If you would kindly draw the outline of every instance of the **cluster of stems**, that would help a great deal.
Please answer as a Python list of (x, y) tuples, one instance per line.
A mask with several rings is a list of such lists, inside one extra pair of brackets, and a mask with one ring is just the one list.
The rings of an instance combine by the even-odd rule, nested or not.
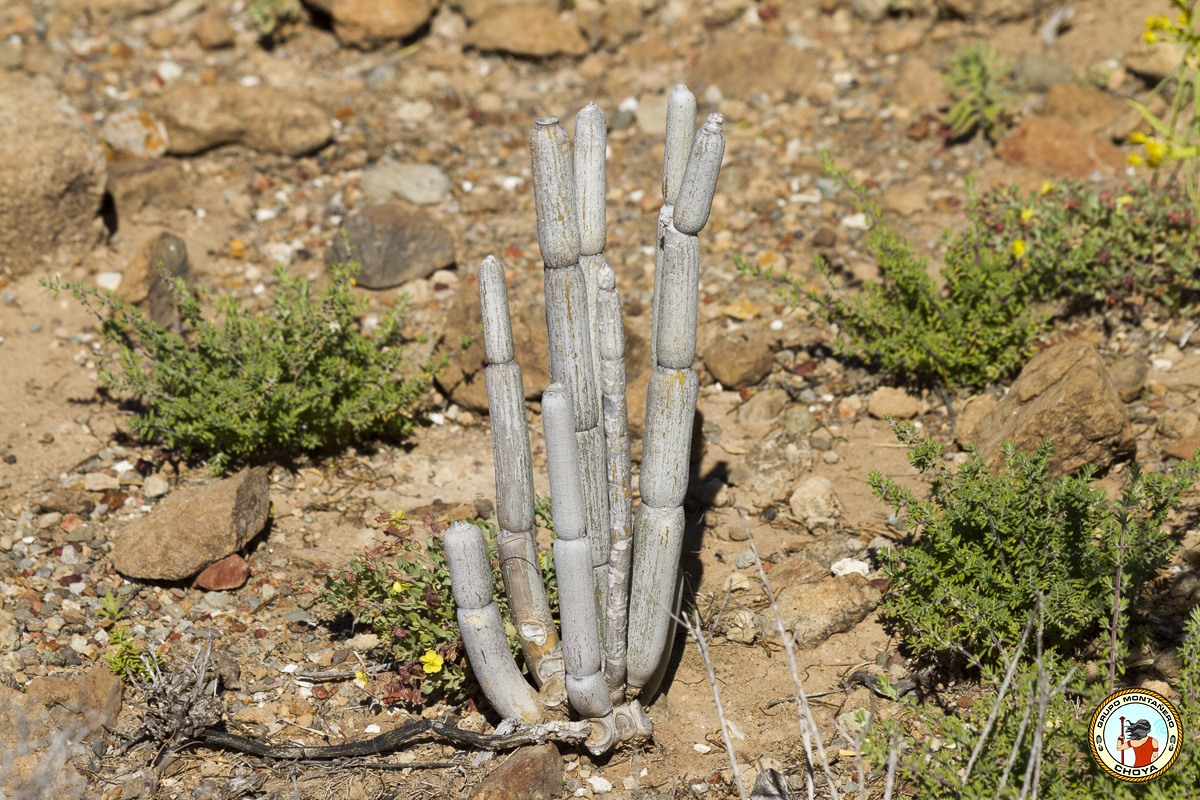
[(669, 658), (682, 584), (679, 570), (698, 379), (694, 371), (699, 275), (699, 233), (707, 222), (724, 152), (721, 115), (713, 113), (697, 131), (695, 97), (680, 84), (669, 97), (662, 189), (664, 202), (657, 226), (651, 346), (653, 364), (647, 394), (640, 481), (641, 502), (634, 509), (627, 416), (623, 321), (615, 274), (604, 258), (606, 239), (605, 192), (606, 118), (591, 102), (576, 116), (574, 148), (556, 116), (537, 119), (530, 140), (538, 235), (543, 262), (551, 382), (541, 400), (555, 532), (554, 561), (558, 581), (562, 637), (555, 629), (540, 574), (534, 534), (534, 498), (532, 464), (520, 368), (515, 360), (503, 265), (491, 255), (479, 266), (478, 280), (487, 360), (486, 377), (496, 477), (499, 558), (513, 621), (535, 689), (522, 676), (507, 646), (503, 623), (492, 593), (484, 535), (472, 524), (457, 522), (445, 534), (445, 549), (466, 652), (485, 695), (502, 716), (532, 724), (562, 705), (594, 724), (587, 746), (599, 754), (619, 741), (652, 733), (652, 724), (638, 703), (656, 692)]

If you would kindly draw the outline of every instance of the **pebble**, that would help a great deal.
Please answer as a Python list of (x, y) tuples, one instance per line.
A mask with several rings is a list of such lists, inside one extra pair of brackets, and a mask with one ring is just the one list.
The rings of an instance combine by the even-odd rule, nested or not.
[(834, 576), (841, 577), (850, 574), (855, 573), (866, 576), (870, 573), (870, 566), (865, 562), (860, 560), (849, 558), (843, 558), (831, 565), (831, 571)]
[(435, 205), (449, 200), (452, 195), (452, 184), (445, 172), (438, 166), (431, 164), (393, 164), (379, 166), (366, 172), (359, 183), (364, 196), (374, 205), (382, 205), (397, 197), (418, 205)]

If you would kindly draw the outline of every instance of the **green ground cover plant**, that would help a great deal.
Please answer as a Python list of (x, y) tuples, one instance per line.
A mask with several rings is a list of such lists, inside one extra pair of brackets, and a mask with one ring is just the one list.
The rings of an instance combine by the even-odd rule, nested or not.
[[(336, 613), (350, 614), (357, 624), (365, 625), (380, 637), (395, 657), (397, 678), (384, 688), (385, 700), (411, 706), (422, 705), (434, 697), (462, 700), (474, 696), (477, 687), (462, 646), (439, 524), (427, 521), (424, 542), (418, 539), (402, 511), (378, 517), (393, 541), (351, 557), (345, 565), (325, 567), (318, 599)], [(520, 644), (509, 614), (495, 546), (498, 529), (494, 515), (487, 519), (471, 519), (487, 536), (492, 559), (494, 594), (503, 616), (510, 647), (520, 663)], [(550, 550), (540, 554), (540, 567), (553, 613), (558, 614), (557, 587)], [(548, 500), (541, 497), (536, 506), (537, 525), (553, 530)]]
[(1200, 457), (1181, 463), (1173, 473), (1145, 473), (1131, 466), (1128, 484), (1117, 501), (1089, 485), (1095, 471), (1087, 466), (1076, 475), (1052, 478), (1048, 471), (1053, 444), (1044, 441), (1033, 454), (1018, 452), (1010, 442), (1003, 450), (1004, 467), (993, 473), (972, 446), (967, 448), (968, 460), (954, 471), (945, 465), (941, 443), (921, 438), (912, 423), (897, 423), (897, 438), (909, 448), (908, 461), (922, 474), (932, 477), (931, 498), (923, 502), (876, 471), (867, 478), (876, 496), (909, 520), (919, 534), (911, 546), (881, 553), (882, 567), (891, 584), (884, 606), (914, 654), (944, 657), (965, 653), (990, 663), (1015, 647), (1038, 602), (1045, 608), (1044, 646), (1064, 657), (1075, 655), (1103, 629), (1111, 629), (1106, 646), (1113, 662), (1122, 661), (1130, 607), (1157, 571), (1166, 565), (1175, 545), (1162, 527), (1166, 517), (1196, 480)]
[(999, 138), (1003, 119), (1014, 99), (1013, 92), (1004, 82), (1011, 69), (1011, 63), (1001, 58), (998, 52), (988, 44), (978, 42), (960, 48), (950, 61), (942, 82), (955, 101), (946, 115), (946, 121), (956, 139), (980, 129), (990, 142), (994, 142)]
[(1030, 454), (1005, 448), (1003, 468), (993, 473), (969, 447), (970, 459), (954, 471), (944, 464), (939, 443), (920, 439), (914, 426), (905, 422), (894, 426), (914, 468), (933, 477), (930, 500), (922, 502), (876, 472), (869, 478), (876, 495), (915, 524), (916, 542), (880, 556), (890, 584), (883, 606), (909, 648), (945, 667), (953, 663), (975, 671), (986, 692), (968, 711), (904, 696), (901, 713), (887, 720), (873, 719), (858, 744), (869, 763), (918, 798), (1083, 798), (1100, 796), (1166, 798), (1189, 795), (1200, 782), (1200, 609), (1193, 609), (1180, 653), (1184, 665), (1176, 685), (1182, 722), (1180, 755), (1172, 769), (1149, 784), (1125, 784), (1111, 778), (1097, 766), (1088, 749), (1090, 715), (1124, 678), (1131, 632), (1141, 635), (1133, 609), (1159, 568), (1165, 565), (1175, 545), (1163, 530), (1165, 518), (1196, 480), (1200, 456), (1180, 464), (1173, 474), (1131, 471), (1126, 487), (1117, 501), (1088, 486), (1091, 473), (1055, 478), (1048, 477), (1049, 442)]
[(152, 650), (147, 650), (136, 643), (130, 630), (124, 626), (113, 629), (109, 637), (110, 652), (105, 656), (105, 664), (112, 673), (125, 680), (131, 680), (136, 677), (147, 678), (150, 673), (145, 661), (150, 661), (152, 668), (161, 668), (165, 663), (162, 657)]
[(66, 289), (101, 320), (101, 337), (118, 351), (115, 362), (101, 371), (101, 382), (107, 387), (133, 396), (143, 405), (129, 425), (140, 439), (158, 443), (187, 457), (204, 458), (215, 474), (236, 463), (264, 456), (287, 456), (370, 439), (400, 439), (412, 431), (418, 397), (428, 384), (432, 367), (417, 371), (408, 369), (399, 339), (405, 307), (399, 303), (368, 336), (358, 322), (368, 302), (352, 292), (357, 266), (333, 265), (328, 285), (319, 291), (307, 278), (289, 276), (284, 268), (276, 268), (271, 307), (265, 313), (245, 308), (232, 296), (216, 297), (216, 319), (202, 316), (199, 296), (178, 279), (168, 279), (182, 322), (181, 330), (165, 329), (110, 293), (80, 284), (67, 286), (56, 280), (41, 283), (56, 293)]

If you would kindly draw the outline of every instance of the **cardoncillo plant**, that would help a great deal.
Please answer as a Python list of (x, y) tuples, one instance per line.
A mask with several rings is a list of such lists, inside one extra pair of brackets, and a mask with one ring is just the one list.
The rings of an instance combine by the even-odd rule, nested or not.
[(563, 703), (593, 724), (587, 747), (594, 753), (607, 752), (617, 741), (650, 734), (653, 726), (637, 701), (656, 692), (670, 651), (678, 590), (691, 436), (699, 382), (694, 371), (699, 272), (699, 233), (707, 221), (724, 151), (721, 115), (713, 114), (697, 131), (695, 96), (681, 84), (669, 96), (663, 179), (664, 206), (658, 222), (652, 343), (654, 365), (648, 388), (639, 506), (632, 512), (621, 307), (614, 274), (604, 258), (606, 121), (603, 112), (592, 103), (577, 114), (574, 158), (567, 133), (555, 116), (537, 119), (530, 140), (539, 243), (543, 259), (551, 380), (541, 400), (555, 529), (554, 558), (558, 581), (562, 640), (554, 628), (536, 560), (532, 464), (520, 369), (515, 361), (503, 266), (490, 255), (479, 268), (497, 491), (498, 547), (508, 599), (529, 671), (540, 691), (525, 682), (507, 646), (501, 616), (493, 597), (484, 535), (470, 523), (457, 523), (445, 534), (444, 543), (464, 646), (481, 688), (503, 717), (534, 724)]

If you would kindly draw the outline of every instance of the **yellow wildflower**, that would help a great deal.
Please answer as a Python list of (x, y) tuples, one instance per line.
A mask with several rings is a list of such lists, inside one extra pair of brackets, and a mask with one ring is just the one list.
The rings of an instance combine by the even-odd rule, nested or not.
[(368, 677), (366, 673), (362, 670), (355, 671), (355, 681), (360, 684), (360, 688), (365, 688), (368, 681)]
[(1135, 131), (1128, 137), (1128, 141), (1135, 144), (1144, 144), (1147, 140), (1146, 136), (1140, 131)]
[(1049, 180), (1044, 180), (1041, 186), (1039, 191), (1039, 195), (1044, 195), (1056, 188), (1054, 183)]
[(1032, 208), (1023, 209), (1020, 216), (1023, 221), (1028, 221), (1034, 216), (1034, 212)]
[(444, 661), (443, 657), (431, 650), (427, 650), (425, 654), (419, 659), (423, 665), (423, 669), (426, 674), (431, 674), (439, 672), (442, 668)]
[(407, 585), (399, 581), (395, 581), (392, 585), (390, 589), (390, 594), (400, 594), (408, 588)]
[(1156, 168), (1160, 166), (1164, 157), (1168, 154), (1168, 149), (1166, 145), (1159, 141), (1151, 139), (1146, 141), (1144, 145), (1146, 153), (1146, 162), (1152, 167)]
[(1022, 239), (1015, 239), (1012, 244), (1012, 253), (1014, 257), (1021, 258), (1024, 254), (1026, 250), (1026, 242)]
[(1153, 44), (1157, 42), (1158, 38), (1156, 34), (1149, 30), (1143, 31), (1142, 38), (1143, 42), (1147, 44)]
[(1132, 196), (1126, 195), (1116, 198), (1115, 204), (1118, 210), (1122, 208), (1125, 205), (1130, 204), (1134, 202)]
[(1136, 153), (1130, 153), (1127, 159), (1127, 164), (1135, 166), (1140, 165), (1145, 163), (1145, 159), (1140, 155)]

